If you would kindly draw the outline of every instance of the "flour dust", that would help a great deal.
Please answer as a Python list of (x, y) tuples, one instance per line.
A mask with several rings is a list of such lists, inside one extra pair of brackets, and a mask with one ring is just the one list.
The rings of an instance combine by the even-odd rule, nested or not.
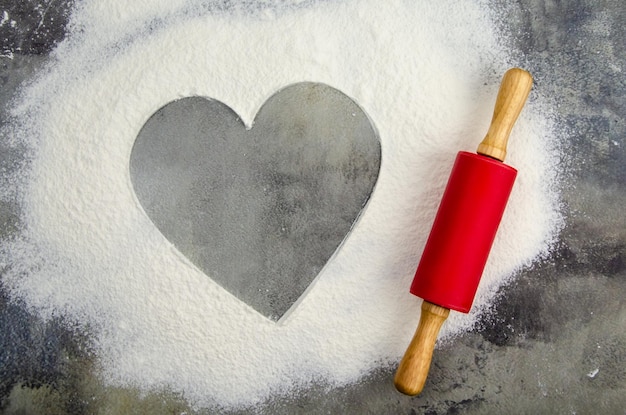
[[(68, 37), (52, 52), (51, 63), (23, 88), (13, 108), (12, 122), (3, 128), (3, 139), (28, 148), (28, 163), (16, 172), (4, 173), (2, 194), (21, 200), (23, 225), (17, 237), (1, 241), (5, 267), (4, 285), (44, 317), (60, 314), (94, 329), (102, 381), (115, 386), (137, 386), (144, 390), (169, 386), (198, 406), (242, 407), (260, 402), (272, 396), (289, 394), (318, 381), (337, 386), (356, 382), (375, 368), (397, 363), (416, 327), (421, 301), (407, 292), (457, 150), (474, 151), (487, 129), (501, 75), (514, 63), (504, 46), (488, 2), (476, 0), (427, 2), (362, 0), (306, 2), (299, 1), (226, 3), (198, 1), (148, 0), (128, 3), (109, 0), (83, 0), (74, 8)], [(281, 87), (303, 81), (326, 83), (351, 97), (367, 112), (381, 135), (382, 161), (378, 184), (360, 221), (289, 318), (276, 325), (226, 292), (176, 251), (145, 216), (133, 193), (129, 175), (129, 157), (136, 135), (149, 117), (166, 103), (184, 96), (207, 96), (228, 104), (249, 124), (262, 103)], [(507, 162), (520, 171), (471, 314), (453, 313), (442, 330), (444, 339), (470, 328), (502, 284), (546, 252), (560, 225), (554, 163), (559, 149), (547, 102), (536, 89), (512, 134)]]

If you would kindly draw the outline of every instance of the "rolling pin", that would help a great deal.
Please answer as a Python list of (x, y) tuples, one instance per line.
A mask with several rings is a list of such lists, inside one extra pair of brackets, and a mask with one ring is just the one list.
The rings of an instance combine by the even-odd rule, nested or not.
[(462, 151), (458, 153), (410, 289), (411, 293), (423, 299), (419, 324), (414, 336), (399, 364), (394, 380), (395, 387), (402, 393), (413, 396), (421, 393), (427, 377), (438, 333), (451, 309), (465, 313), (469, 313), (482, 274), (517, 173), (515, 169), (504, 164), (507, 143), (511, 130), (525, 103), (533, 83), (531, 75), (522, 69), (512, 68), (505, 73), (499, 90), (491, 123), (485, 138), (479, 145), (476, 154)]

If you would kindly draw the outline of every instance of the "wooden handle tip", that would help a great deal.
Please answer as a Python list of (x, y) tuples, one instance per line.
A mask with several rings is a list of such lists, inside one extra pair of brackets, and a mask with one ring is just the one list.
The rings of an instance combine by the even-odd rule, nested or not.
[(402, 393), (411, 396), (418, 395), (423, 389), (431, 364), (432, 356), (439, 331), (446, 318), (448, 317), (450, 310), (446, 308), (424, 301), (422, 305), (422, 310), (419, 324), (414, 336), (405, 353), (400, 363), (394, 378), (394, 384), (397, 390)]
[(501, 161), (505, 159), (507, 145), (510, 133), (527, 99), (533, 84), (533, 79), (529, 72), (519, 68), (512, 68), (505, 73), (502, 80), (496, 101), (493, 115), (489, 130), (483, 140), (478, 147), (477, 153), (491, 157)]

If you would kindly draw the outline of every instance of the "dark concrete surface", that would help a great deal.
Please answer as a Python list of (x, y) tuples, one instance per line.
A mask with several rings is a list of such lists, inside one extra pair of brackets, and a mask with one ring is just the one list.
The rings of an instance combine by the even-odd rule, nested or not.
[(302, 82), (281, 89), (265, 102), (255, 118), (252, 128), (247, 129), (234, 110), (219, 101), (196, 97), (179, 99), (158, 110), (141, 129), (134, 144), (130, 158), (130, 176), (136, 194), (145, 211), (160, 231), (181, 253), (224, 288), (274, 322), (282, 318), (309, 286), (344, 240), (366, 204), (377, 180), (380, 166), (381, 149), (377, 133), (369, 118), (354, 101), (336, 89), (320, 83)]
[[(501, 28), (511, 34), (518, 64), (528, 69), (536, 79), (535, 87), (554, 97), (566, 143), (562, 195), (567, 222), (550, 257), (521, 273), (510, 285), (502, 288), (495, 308), (478, 323), (473, 331), (457, 338), (437, 353), (424, 393), (413, 399), (396, 393), (392, 385), (393, 368), (382, 368), (357, 385), (331, 390), (320, 387), (302, 393), (297, 399), (270, 401), (254, 411), (269, 414), (313, 413), (396, 414), (492, 414), (511, 413), (544, 414), (626, 414), (626, 195), (626, 79), (624, 72), (626, 57), (626, 7), (622, 0), (582, 0), (562, 1), (520, 0), (513, 2), (497, 0), (494, 7), (506, 11), (506, 27)], [(19, 304), (8, 303), (4, 292), (0, 297), (0, 413), (13, 414), (151, 413), (156, 414), (193, 413), (181, 398), (173, 394), (141, 396), (137, 391), (103, 388), (93, 376), (87, 336), (78, 336), (61, 319), (43, 323)], [(0, 26), (3, 54), (10, 52), (14, 58), (0, 58), (0, 97), (5, 103), (21, 80), (27, 79), (44, 58), (52, 45), (61, 38), (69, 2), (49, 2), (43, 16), (34, 1), (2, 2), (0, 10), (17, 8), (26, 16), (19, 33)], [(0, 208), (0, 227), (4, 236), (13, 232), (19, 212), (14, 201), (4, 199)], [(5, 169), (21, 158), (18, 149), (9, 154), (0, 142), (0, 162)], [(52, 13), (60, 15), (50, 25)]]

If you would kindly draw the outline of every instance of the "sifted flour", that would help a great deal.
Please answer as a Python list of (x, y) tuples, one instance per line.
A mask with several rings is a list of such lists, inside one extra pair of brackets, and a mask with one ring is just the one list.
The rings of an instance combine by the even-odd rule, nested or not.
[[(395, 0), (330, 1), (243, 2), (237, 7), (227, 2), (148, 0), (129, 3), (110, 0), (83, 0), (74, 11), (70, 36), (55, 49), (52, 63), (21, 91), (13, 111), (14, 121), (2, 131), (5, 138), (26, 144), (30, 151), (29, 166), (4, 178), (3, 197), (16, 191), (23, 203), (23, 229), (16, 240), (1, 242), (8, 267), (3, 283), (45, 317), (60, 313), (95, 329), (102, 378), (107, 384), (152, 389), (166, 385), (181, 392), (197, 406), (239, 407), (256, 403), (272, 395), (289, 394), (316, 381), (339, 386), (356, 381), (375, 368), (398, 362), (416, 328), (421, 300), (408, 294), (409, 286), (457, 150), (473, 151), (487, 130), (500, 78), (512, 63), (500, 41), (488, 3), (480, 0), (425, 2)], [(226, 292), (176, 251), (145, 216), (133, 193), (129, 175), (129, 155), (137, 134), (150, 115), (171, 100), (190, 95), (210, 96), (229, 105), (249, 124), (264, 101), (282, 86), (303, 81), (325, 82), (353, 98), (370, 115), (380, 134), (383, 158), (378, 184), (360, 221), (295, 310), (277, 325), (266, 319)], [(470, 328), (479, 312), (488, 306), (498, 287), (547, 250), (560, 224), (554, 164), (558, 154), (547, 102), (536, 89), (512, 134), (507, 162), (520, 172), (470, 316), (452, 312), (441, 333), (444, 338)]]

